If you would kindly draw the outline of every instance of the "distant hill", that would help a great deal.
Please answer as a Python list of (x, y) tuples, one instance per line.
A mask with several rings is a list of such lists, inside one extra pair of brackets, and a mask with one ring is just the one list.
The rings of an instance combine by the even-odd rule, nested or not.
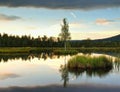
[(120, 41), (120, 33), (119, 35), (113, 36), (108, 38), (100, 39), (92, 40), (95, 41)]
[[(97, 40), (97, 42), (101, 41), (99, 42), (104, 41), (120, 41), (120, 34), (118, 35), (107, 38), (100, 39), (90, 40), (94, 42), (95, 41), (96, 42)], [(71, 42), (81, 42), (86, 40), (71, 40)]]
[(71, 40), (70, 43), (71, 41), (71, 46), (74, 47), (120, 47), (120, 34), (118, 35), (107, 38), (101, 39), (89, 40), (91, 39), (81, 40)]

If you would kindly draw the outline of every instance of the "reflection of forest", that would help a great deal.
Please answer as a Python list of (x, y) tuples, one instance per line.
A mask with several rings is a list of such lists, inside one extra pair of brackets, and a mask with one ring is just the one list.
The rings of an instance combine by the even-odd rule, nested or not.
[(0, 62), (3, 62), (1, 61), (6, 62), (9, 60), (13, 60), (20, 59), (24, 60), (24, 61), (33, 59), (34, 58), (42, 59), (46, 60), (48, 58), (53, 59), (58, 58), (59, 60), (60, 56), (61, 55), (55, 55), (52, 53), (45, 53), (33, 54), (29, 54), (25, 53), (27, 54), (23, 53), (25, 54), (21, 54), (17, 53), (19, 54), (0, 54)]

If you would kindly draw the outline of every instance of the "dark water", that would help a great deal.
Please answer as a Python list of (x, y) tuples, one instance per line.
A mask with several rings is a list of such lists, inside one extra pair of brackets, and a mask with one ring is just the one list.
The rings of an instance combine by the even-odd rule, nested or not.
[[(83, 89), (83, 92), (88, 91), (84, 89), (87, 87), (89, 88), (87, 89), (93, 88), (93, 89), (97, 88), (97, 89), (92, 91), (94, 92), (97, 90), (97, 91), (101, 89), (104, 92), (112, 87), (113, 87), (113, 89), (119, 92), (120, 82), (120, 73), (119, 69), (120, 67), (120, 63), (119, 54), (98, 54), (94, 53), (90, 54), (93, 56), (106, 55), (107, 57), (111, 57), (113, 60), (113, 65), (114, 65), (113, 69), (109, 70), (105, 70), (83, 71), (69, 71), (64, 67), (67, 63), (67, 61), (74, 56), (67, 55), (66, 57), (64, 56), (60, 56), (51, 54), (47, 54), (44, 53), (40, 54), (30, 54), (32, 55), (26, 54), (14, 54), (0, 55), (0, 92), (25, 92), (26, 89), (28, 91), (26, 92), (30, 92), (30, 91), (30, 89), (34, 91), (31, 91), (32, 92), (38, 92), (41, 90), (42, 91), (46, 89), (46, 91), (52, 88), (55, 90), (64, 91), (63, 88), (65, 87), (66, 89), (64, 90), (69, 91), (71, 88), (71, 92), (75, 88), (77, 92), (77, 89)], [(109, 91), (112, 92), (112, 89)], [(83, 53), (78, 53), (81, 54)]]

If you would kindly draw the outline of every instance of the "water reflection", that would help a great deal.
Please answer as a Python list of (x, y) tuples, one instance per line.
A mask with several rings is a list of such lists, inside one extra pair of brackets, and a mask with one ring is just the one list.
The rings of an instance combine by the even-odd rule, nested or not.
[[(90, 78), (95, 77), (97, 77), (102, 78), (103, 76), (103, 78), (108, 75), (108, 74), (112, 72), (119, 71), (120, 67), (120, 56), (119, 58), (117, 54), (116, 58), (115, 56), (113, 60), (113, 66), (115, 67), (104, 69), (96, 69), (92, 70), (94, 69), (90, 70), (92, 69), (87, 70), (79, 69), (71, 69), (67, 67), (67, 63), (65, 62), (67, 62), (65, 58), (65, 61), (64, 59), (65, 64), (60, 66), (60, 70), (59, 70), (61, 74), (61, 77), (63, 81), (63, 87), (67, 87), (70, 79), (70, 76), (68, 75), (72, 75), (75, 76), (75, 79), (79, 78), (79, 77), (84, 75), (84, 74), (88, 77), (92, 77)], [(84, 54), (87, 55), (92, 55), (90, 54)], [(66, 58), (66, 56), (64, 57)]]
[(2, 73), (4, 74), (0, 74), (0, 80), (4, 80), (10, 78), (14, 78), (21, 77), (19, 75), (11, 73)]
[[(0, 85), (7, 87), (11, 86), (9, 85), (16, 86), (29, 86), (42, 85), (61, 84), (61, 81), (60, 81), (62, 78), (62, 86), (68, 88), (68, 83), (69, 85), (70, 86), (73, 82), (73, 84), (92, 83), (92, 82), (100, 84), (100, 83), (107, 84), (115, 84), (120, 85), (119, 80), (120, 82), (120, 70), (119, 72), (120, 66), (120, 57), (119, 59), (117, 54), (117, 58), (112, 56), (110, 57), (114, 58), (113, 63), (114, 69), (102, 70), (71, 70), (67, 68), (67, 62), (70, 57), (71, 59), (71, 56), (67, 56), (55, 55), (52, 53), (40, 53), (38, 54), (1, 54), (0, 57), (0, 76), (2, 76), (0, 81)], [(86, 55), (93, 55), (93, 54), (85, 54)], [(94, 54), (94, 55), (99, 56), (98, 55), (98, 54)], [(83, 54), (81, 53), (80, 53), (78, 54)], [(24, 62), (21, 61), (26, 61)], [(87, 83), (86, 81), (87, 78)], [(32, 73), (32, 77), (31, 75)], [(13, 61), (15, 62), (12, 62)]]
[(52, 59), (56, 58), (59, 59), (60, 57), (60, 55), (55, 55), (52, 53), (45, 53), (33, 54), (25, 53), (21, 54), (17, 53), (19, 54), (0, 54), (0, 62), (3, 62), (1, 61), (6, 62), (9, 60), (13, 60), (18, 59), (16, 60), (20, 59), (24, 60), (24, 61), (33, 59), (34, 58), (38, 58), (39, 60), (42, 59), (46, 60), (48, 58)]
[(115, 70), (119, 71), (120, 67), (120, 56), (117, 58), (115, 58), (114, 65)]
[[(15, 54), (0, 54), (0, 63), (2, 61), (7, 62), (9, 60), (13, 60), (18, 59), (16, 60), (20, 59), (24, 60), (24, 61), (33, 59), (34, 58), (38, 58), (39, 60), (42, 59), (46, 60), (48, 58), (53, 59), (57, 58), (58, 59), (61, 57), (59, 56), (67, 57), (63, 55), (56, 55), (52, 53), (41, 53), (37, 54), (25, 53), (17, 53)], [(120, 54), (114, 54), (116, 53), (111, 54), (113, 53), (109, 54), (111, 53), (106, 53), (106, 55), (109, 55), (113, 57), (118, 58), (118, 60), (116, 58), (116, 61), (118, 61), (120, 60)], [(91, 53), (81, 53), (84, 55), (88, 55), (88, 56), (93, 54)], [(97, 54), (96, 52), (95, 54)], [(72, 55), (71, 54), (71, 56), (72, 56)], [(67, 62), (67, 61), (66, 60), (66, 62)]]
[(69, 74), (67, 66), (66, 55), (64, 61), (65, 64), (60, 66), (61, 78), (62, 76), (63, 83), (63, 87), (67, 87), (67, 84), (69, 80)]
[(86, 76), (91, 77), (96, 77), (94, 76), (102, 77), (107, 76), (105, 75), (109, 74), (109, 72), (113, 69), (108, 69), (102, 70), (104, 69), (94, 70), (88, 70), (74, 69), (68, 69), (66, 65), (65, 66), (61, 65), (60, 70), (62, 80), (64, 81), (63, 86), (66, 87), (67, 87), (69, 80), (69, 74), (73, 74), (71, 75), (75, 76), (76, 80), (79, 76), (82, 76), (85, 72), (86, 74)]
[(0, 87), (0, 92), (91, 92), (89, 91), (94, 92), (120, 92), (120, 87), (116, 86), (118, 87), (111, 86), (109, 86), (101, 85), (103, 86), (99, 85), (94, 85), (96, 86), (92, 85), (71, 85), (70, 87), (66, 88), (64, 88), (59, 85), (49, 85), (47, 86), (41, 86), (27, 87), (18, 87), (14, 86), (16, 87), (1, 88)]

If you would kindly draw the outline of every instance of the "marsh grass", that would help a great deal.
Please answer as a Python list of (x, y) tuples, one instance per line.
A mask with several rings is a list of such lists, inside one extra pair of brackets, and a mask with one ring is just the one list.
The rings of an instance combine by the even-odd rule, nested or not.
[(41, 52), (48, 53), (53, 53), (59, 55), (66, 55), (71, 54), (69, 55), (76, 54), (79, 52), (76, 50), (66, 50), (65, 52), (64, 48), (53, 48), (55, 49), (51, 48), (45, 48), (31, 47), (1, 47), (0, 49), (0, 53), (43, 53)]
[(64, 50), (60, 49), (62, 50), (57, 49), (59, 50), (54, 50), (53, 53), (55, 54), (62, 55), (60, 54), (64, 55), (71, 54), (69, 55), (76, 54), (79, 52), (76, 50), (66, 50), (66, 51), (63, 49)]
[(88, 52), (103, 52), (101, 53), (106, 52), (117, 52), (115, 53), (120, 52), (120, 47), (87, 47), (89, 48), (85, 47), (87, 48), (83, 47), (78, 49), (79, 51), (84, 53), (85, 51), (85, 53)]
[(55, 47), (49, 48), (51, 47), (0, 47), (0, 53), (32, 53), (47, 52), (52, 52), (56, 54), (77, 54), (79, 52), (86, 53), (99, 52), (103, 52), (101, 53), (106, 52), (120, 52), (120, 47), (115, 47), (117, 48), (112, 47), (114, 48), (108, 47), (94, 47), (84, 48), (86, 47), (78, 48), (68, 48), (67, 51), (64, 51), (64, 48)]
[(67, 65), (68, 69), (86, 69), (84, 70), (91, 69), (105, 69), (112, 68), (113, 67), (112, 60), (112, 59), (105, 56), (94, 57), (88, 56), (84, 56), (80, 55), (82, 56), (76, 56), (72, 58), (69, 60)]
[(0, 53), (28, 53), (30, 50), (30, 48), (28, 47), (1, 47), (0, 49)]
[(45, 48), (31, 47), (1, 47), (0, 49), (0, 53), (35, 53), (48, 52), (52, 52), (52, 49), (50, 48)]

